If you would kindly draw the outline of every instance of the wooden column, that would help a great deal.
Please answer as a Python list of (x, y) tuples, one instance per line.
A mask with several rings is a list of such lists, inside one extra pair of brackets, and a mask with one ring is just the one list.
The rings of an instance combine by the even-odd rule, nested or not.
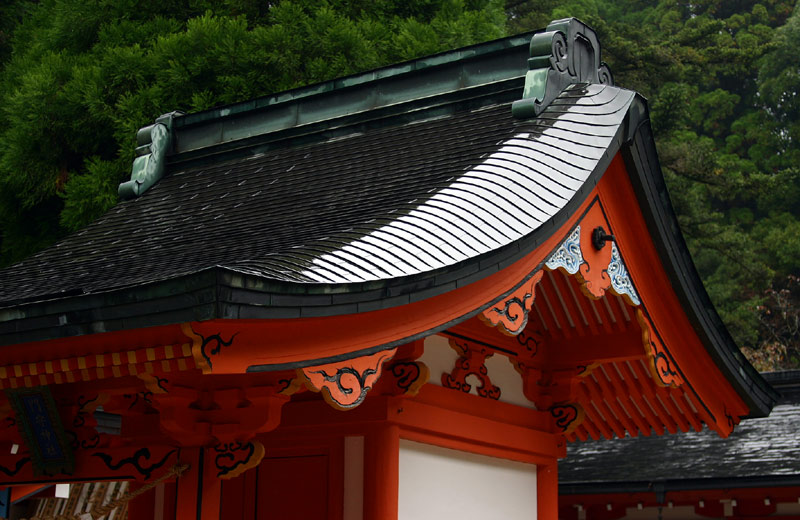
[[(156, 494), (155, 489), (152, 489), (135, 498), (128, 503), (127, 516), (128, 520), (153, 520), (157, 519), (155, 498)], [(133, 492), (145, 485), (144, 483), (136, 482), (129, 482), (128, 492)], [(162, 503), (161, 509), (164, 508)]]
[(364, 520), (397, 520), (398, 515), (399, 453), (399, 427), (395, 425), (380, 425), (365, 436), (364, 506)]
[[(199, 448), (181, 449), (180, 461), (190, 464), (190, 468), (179, 477), (177, 484), (177, 491), (175, 515), (175, 520), (220, 520), (224, 516), (220, 509), (220, 499), (221, 483), (214, 473), (212, 462), (213, 450)], [(172, 518), (171, 513), (167, 512), (164, 518)]]
[(543, 464), (537, 465), (537, 520), (558, 520), (558, 483), (557, 462), (552, 464)]

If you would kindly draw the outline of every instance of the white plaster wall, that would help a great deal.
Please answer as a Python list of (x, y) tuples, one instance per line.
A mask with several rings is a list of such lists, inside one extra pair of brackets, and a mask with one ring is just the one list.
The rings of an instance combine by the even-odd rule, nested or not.
[(399, 501), (398, 520), (440, 520), (444, 518), (463, 520), (485, 520), (489, 518), (508, 520), (535, 520), (537, 516), (537, 481), (535, 465), (478, 455), (409, 441), (401, 439), (399, 461)]
[[(516, 370), (508, 357), (497, 353), (486, 359), (486, 364), (488, 375), (493, 384), (499, 387), (501, 391), (499, 401), (534, 409), (535, 405), (524, 396), (522, 377)], [(438, 335), (433, 335), (426, 338), (424, 344), (424, 353), (419, 360), (426, 364), (430, 371), (429, 383), (441, 386), (442, 373), (451, 373), (458, 357), (456, 350), (450, 347), (448, 338)], [(468, 376), (465, 381), (472, 386), (470, 393), (478, 396), (476, 388), (481, 384), (476, 376)]]

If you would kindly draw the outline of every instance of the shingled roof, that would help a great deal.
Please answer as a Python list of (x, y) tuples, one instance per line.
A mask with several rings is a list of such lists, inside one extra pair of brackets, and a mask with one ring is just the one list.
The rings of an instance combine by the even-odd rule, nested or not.
[(140, 198), (123, 201), (95, 223), (46, 250), (2, 272), (2, 283), (0, 301), (43, 298), (61, 293), (89, 294), (170, 279), (216, 267), (273, 281), (309, 284), (346, 284), (395, 280), (410, 276), (435, 277), (460, 262), (497, 250), (536, 230), (566, 206), (590, 175), (602, 173), (609, 146), (618, 133), (634, 95), (629, 91), (601, 85), (576, 87), (565, 91), (537, 120), (515, 121), (506, 102), (406, 124), (391, 124), (371, 131), (221, 162), (176, 169)]
[(800, 485), (800, 432), (797, 427), (797, 420), (800, 415), (800, 371), (765, 374), (767, 378), (783, 395), (779, 405), (775, 407), (769, 417), (744, 420), (729, 437), (724, 439), (709, 431), (693, 432), (677, 435), (628, 437), (604, 442), (590, 441), (570, 444), (567, 457), (559, 462), (561, 494), (630, 493), (653, 490), (657, 483), (669, 490), (767, 486), (772, 485)]
[[(643, 97), (612, 85), (593, 32), (575, 19), (556, 21), (546, 31), (504, 39), (197, 114), (167, 114), (139, 132), (139, 149), (131, 180), (119, 190), (127, 198), (91, 225), (19, 264), (0, 270), (0, 346), (214, 319), (282, 319), (349, 315), (410, 304), (466, 287), (504, 269), (550, 240), (588, 196), (615, 157), (623, 158), (649, 233), (675, 293), (708, 353), (755, 415), (768, 413), (774, 397), (739, 353), (715, 312), (688, 256), (659, 168)], [(393, 345), (411, 341), (478, 314), (491, 302), (411, 335), (391, 339)], [(570, 41), (569, 53), (556, 39)], [(374, 344), (369, 349), (386, 349), (390, 344)]]

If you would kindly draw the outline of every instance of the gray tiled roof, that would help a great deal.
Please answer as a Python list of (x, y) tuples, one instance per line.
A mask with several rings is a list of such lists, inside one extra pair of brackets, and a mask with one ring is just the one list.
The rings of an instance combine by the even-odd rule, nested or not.
[(796, 391), (800, 373), (767, 374), (767, 380), (773, 383), (784, 395), (782, 402), (774, 408), (769, 416), (743, 420), (728, 438), (723, 439), (713, 432), (708, 430), (671, 435), (617, 439), (603, 442), (591, 441), (569, 445), (567, 457), (559, 462), (559, 479), (562, 484), (603, 484), (629, 482), (645, 482), (689, 480), (750, 478), (800, 475), (800, 396)]
[(613, 146), (634, 94), (615, 87), (594, 85), (569, 88), (537, 119), (515, 122), (506, 103), (405, 125), (389, 126), (340, 138), (214, 164), (174, 171), (140, 198), (122, 202), (90, 226), (33, 257), (0, 272), (0, 302), (42, 298), (55, 293), (92, 293), (177, 277), (217, 266), (246, 274), (291, 283), (350, 283), (400, 278), (432, 272), (498, 249), (532, 232), (560, 211), (620, 145)]

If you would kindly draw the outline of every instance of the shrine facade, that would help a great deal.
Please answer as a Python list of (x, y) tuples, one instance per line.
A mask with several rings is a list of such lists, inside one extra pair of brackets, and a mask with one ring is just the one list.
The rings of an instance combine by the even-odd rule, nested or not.
[(196, 114), (168, 113), (139, 131), (131, 178), (119, 186), (121, 202), (93, 224), (19, 264), (0, 270), (0, 419), (0, 482), (13, 495), (48, 483), (129, 482), (128, 495), (95, 503), (95, 514), (109, 514), (124, 503), (130, 519), (293, 519), (558, 518), (558, 462), (571, 442), (708, 430), (727, 437), (742, 418), (769, 415), (776, 395), (740, 354), (708, 299), (686, 249), (661, 175), (644, 98), (614, 84), (593, 31), (575, 19), (555, 21), (544, 29)]

